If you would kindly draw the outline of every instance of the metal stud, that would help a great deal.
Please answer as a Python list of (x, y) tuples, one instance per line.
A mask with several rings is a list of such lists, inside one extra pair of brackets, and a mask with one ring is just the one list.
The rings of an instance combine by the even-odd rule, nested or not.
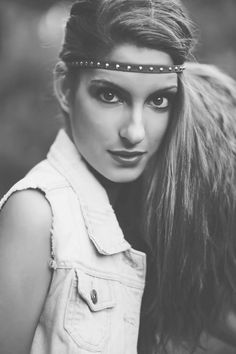
[(97, 293), (95, 289), (92, 289), (90, 295), (92, 301), (94, 305), (95, 304), (96, 304), (98, 300), (98, 298)]
[(76, 67), (76, 66), (80, 66), (81, 68), (86, 67), (94, 67), (106, 69), (111, 70), (118, 70), (132, 72), (139, 72), (148, 73), (146, 72), (155, 73), (165, 73), (172, 72), (181, 73), (185, 69), (185, 65), (162, 66), (150, 64), (149, 65), (135, 64), (134, 65), (130, 64), (126, 64), (126, 65), (115, 62), (103, 61), (94, 61), (94, 59), (92, 59), (88, 58), (87, 60), (79, 57), (79, 58), (71, 60), (70, 62), (68, 59), (68, 65)]

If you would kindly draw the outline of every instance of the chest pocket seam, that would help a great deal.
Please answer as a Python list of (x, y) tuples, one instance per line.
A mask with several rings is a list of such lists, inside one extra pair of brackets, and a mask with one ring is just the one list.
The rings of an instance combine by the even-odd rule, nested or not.
[(64, 321), (64, 328), (78, 346), (92, 352), (104, 349), (106, 341), (109, 336), (111, 328), (111, 310), (115, 307), (116, 303), (114, 295), (112, 280), (103, 279), (87, 274), (80, 270), (76, 269), (73, 281), (72, 281), (66, 306)]

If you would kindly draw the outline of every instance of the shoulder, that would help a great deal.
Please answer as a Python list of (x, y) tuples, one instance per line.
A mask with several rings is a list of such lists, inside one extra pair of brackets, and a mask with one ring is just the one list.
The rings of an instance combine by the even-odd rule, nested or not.
[(44, 232), (50, 231), (52, 215), (50, 206), (47, 200), (42, 192), (38, 190), (34, 189), (26, 189), (28, 190), (17, 191), (12, 194), (5, 203), (2, 208), (0, 215), (0, 227), (4, 230), (8, 230), (12, 232), (21, 230), (27, 233), (31, 232), (40, 231)]
[[(0, 342), (5, 344), (7, 349), (15, 347), (19, 349), (19, 342), (9, 341), (10, 333), (5, 333), (6, 327), (10, 328), (14, 338), (21, 338), (20, 345), (23, 349), (18, 351), (24, 353), (29, 346), (41, 312), (49, 287), (51, 279), (51, 273), (48, 266), (48, 262), (50, 255), (50, 233), (52, 218), (50, 206), (43, 194), (36, 190), (24, 190), (15, 192), (8, 198), (3, 207), (0, 214), (0, 279), (1, 285), (0, 302)], [(22, 326), (16, 325), (24, 319)], [(1, 318), (5, 320), (2, 323)]]
[[(6, 257), (6, 253), (11, 255), (11, 252), (16, 263), (18, 257), (20, 257), (22, 266), (24, 266), (24, 262), (31, 261), (41, 262), (41, 260), (45, 260), (45, 257), (49, 257), (50, 251), (50, 232), (52, 221), (51, 207), (42, 192), (29, 189), (31, 190), (16, 191), (18, 192), (13, 193), (5, 203), (0, 214), (0, 253), (2, 259)], [(5, 255), (1, 254), (5, 251)]]
[(1, 260), (5, 259), (6, 263), (11, 254), (11, 263), (18, 263), (19, 268), (24, 267), (34, 268), (36, 264), (40, 264), (48, 258), (50, 254), (50, 232), (52, 220), (52, 216), (50, 206), (43, 194), (39, 191), (35, 190), (24, 190), (13, 193), (5, 203), (0, 214), (0, 256)]

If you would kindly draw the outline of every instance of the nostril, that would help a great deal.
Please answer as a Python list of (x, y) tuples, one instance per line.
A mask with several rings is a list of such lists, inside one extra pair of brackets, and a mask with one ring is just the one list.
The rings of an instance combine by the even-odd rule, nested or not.
[(145, 130), (143, 125), (142, 122), (136, 123), (133, 122), (133, 123), (123, 127), (120, 131), (120, 136), (121, 138), (126, 144), (135, 145), (142, 141), (145, 137)]
[(130, 141), (130, 140), (126, 138), (121, 136), (121, 139), (123, 143), (123, 146), (126, 148), (130, 148), (134, 146), (135, 145), (137, 144)]

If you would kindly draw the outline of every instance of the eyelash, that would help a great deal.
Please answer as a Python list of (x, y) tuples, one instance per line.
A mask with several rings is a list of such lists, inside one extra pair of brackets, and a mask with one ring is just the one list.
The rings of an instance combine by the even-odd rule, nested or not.
[[(110, 104), (115, 104), (124, 102), (125, 100), (119, 92), (112, 88), (99, 88), (96, 92), (96, 98), (103, 102), (103, 103)], [(167, 94), (163, 94), (155, 95), (151, 96), (149, 100), (148, 101), (148, 105), (152, 107), (153, 109), (158, 110), (164, 111), (169, 109), (170, 104), (173, 97), (173, 95), (169, 93), (165, 93)], [(110, 94), (114, 97), (110, 100), (106, 99), (103, 95)], [(160, 99), (162, 100), (160, 105), (156, 104), (153, 104), (153, 103), (155, 99)], [(164, 107), (160, 107), (163, 103), (164, 100)], [(111, 100), (115, 98), (115, 101)]]
[[(153, 107), (156, 110), (160, 110), (164, 111), (168, 109), (171, 103), (172, 95), (170, 94), (161, 94), (157, 95), (152, 96), (149, 102), (153, 102), (148, 104)], [(160, 105), (153, 103), (157, 98), (157, 100), (159, 99), (161, 100)], [(163, 104), (164, 102), (164, 106)]]
[[(99, 88), (96, 93), (97, 98), (101, 100), (103, 102), (109, 104), (115, 104), (121, 102), (123, 102), (124, 99), (122, 99), (120, 94), (113, 89), (107, 88)], [(113, 98), (116, 97), (118, 98), (114, 101), (110, 101), (103, 96), (106, 94), (112, 94), (113, 96)]]

